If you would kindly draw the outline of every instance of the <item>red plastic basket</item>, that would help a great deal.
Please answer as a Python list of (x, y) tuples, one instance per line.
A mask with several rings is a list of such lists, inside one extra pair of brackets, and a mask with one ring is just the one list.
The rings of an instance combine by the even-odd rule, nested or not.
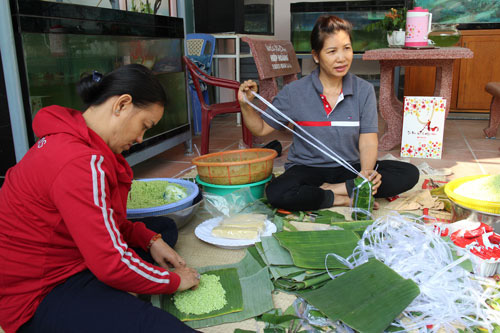
[(201, 180), (207, 183), (221, 185), (236, 185), (253, 183), (265, 179), (271, 175), (273, 168), (273, 162), (278, 153), (275, 150), (263, 148), (252, 148), (249, 149), (225, 151), (203, 155), (195, 158), (191, 162), (197, 166), (198, 174)]

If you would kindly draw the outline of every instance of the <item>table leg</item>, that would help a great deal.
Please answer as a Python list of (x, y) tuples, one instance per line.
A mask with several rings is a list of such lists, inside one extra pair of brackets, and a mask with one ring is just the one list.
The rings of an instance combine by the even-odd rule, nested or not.
[(483, 129), (484, 132), (488, 138), (494, 138), (496, 137), (496, 133), (500, 124), (500, 97), (498, 97), (494, 96), (491, 103), (490, 109), (490, 113), (489, 124), (487, 128)]
[(387, 151), (392, 149), (401, 142), (402, 126), (402, 104), (394, 94), (394, 65), (384, 61), (380, 61), (380, 84), (379, 109), (382, 117), (386, 123), (384, 135), (381, 137), (378, 150)]
[(442, 66), (436, 66), (436, 76), (435, 85), (434, 96), (442, 97), (446, 99), (446, 107), (445, 120), (447, 117), (450, 109), (452, 90), (453, 68), (453, 59), (448, 61), (443, 61)]

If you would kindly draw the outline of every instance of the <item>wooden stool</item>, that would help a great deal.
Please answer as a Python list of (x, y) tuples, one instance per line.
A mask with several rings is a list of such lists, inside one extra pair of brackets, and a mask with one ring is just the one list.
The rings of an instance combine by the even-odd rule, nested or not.
[(483, 130), (488, 138), (495, 138), (498, 127), (500, 124), (500, 82), (489, 82), (484, 89), (493, 96), (490, 108), (489, 126)]

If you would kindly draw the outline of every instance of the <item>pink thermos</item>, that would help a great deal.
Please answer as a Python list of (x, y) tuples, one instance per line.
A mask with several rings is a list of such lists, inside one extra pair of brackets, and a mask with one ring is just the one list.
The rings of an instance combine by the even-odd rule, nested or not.
[(405, 46), (412, 47), (419, 47), (428, 45), (428, 34), (431, 30), (432, 14), (426, 9), (420, 7), (416, 7), (412, 10), (407, 10), (406, 25)]

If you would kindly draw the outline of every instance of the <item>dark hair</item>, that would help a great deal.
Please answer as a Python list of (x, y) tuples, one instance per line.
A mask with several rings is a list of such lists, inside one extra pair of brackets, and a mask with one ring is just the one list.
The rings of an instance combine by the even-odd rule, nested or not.
[(312, 50), (319, 54), (323, 47), (325, 39), (328, 35), (337, 33), (339, 31), (344, 31), (348, 34), (352, 43), (352, 25), (349, 21), (345, 20), (333, 15), (321, 15), (317, 20), (311, 33), (310, 39), (311, 45)]
[(97, 105), (101, 104), (111, 97), (126, 94), (131, 94), (133, 105), (140, 106), (145, 106), (158, 103), (165, 106), (167, 100), (165, 92), (162, 86), (151, 70), (140, 64), (131, 64), (120, 67), (109, 73), (103, 76), (103, 75), (95, 71), (91, 74), (81, 78), (77, 86), (77, 91), (81, 98), (84, 104), (84, 110), (91, 106)]

